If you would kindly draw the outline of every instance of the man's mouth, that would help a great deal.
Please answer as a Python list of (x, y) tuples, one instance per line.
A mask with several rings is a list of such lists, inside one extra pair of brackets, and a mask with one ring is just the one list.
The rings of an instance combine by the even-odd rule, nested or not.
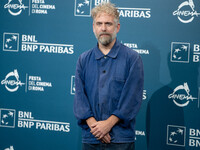
[(110, 36), (110, 34), (103, 33), (101, 34), (99, 35), (101, 36)]

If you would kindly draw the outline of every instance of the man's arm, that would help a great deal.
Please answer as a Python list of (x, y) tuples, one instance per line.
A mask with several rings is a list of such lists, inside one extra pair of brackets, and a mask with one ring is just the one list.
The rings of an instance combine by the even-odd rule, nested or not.
[(82, 71), (83, 69), (81, 62), (81, 56), (80, 56), (77, 62), (76, 70), (75, 81), (75, 89), (76, 89), (74, 101), (74, 113), (76, 117), (78, 120), (78, 125), (82, 127), (83, 128), (88, 128), (88, 126), (86, 122), (87, 119), (93, 116), (93, 112), (91, 111), (91, 107), (89, 101), (85, 92), (84, 87), (85, 85)]
[(135, 57), (134, 55), (133, 58), (129, 60), (130, 66), (128, 77), (127, 77), (123, 88), (116, 108), (111, 114), (117, 116), (120, 120), (120, 126), (127, 127), (131, 124), (130, 123), (136, 116), (139, 111), (142, 102), (143, 88), (144, 80), (143, 65), (141, 57), (138, 55)]

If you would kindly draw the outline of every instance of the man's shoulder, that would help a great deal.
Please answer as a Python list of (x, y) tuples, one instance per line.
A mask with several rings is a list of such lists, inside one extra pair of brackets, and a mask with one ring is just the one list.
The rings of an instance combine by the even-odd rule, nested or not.
[(85, 59), (90, 56), (92, 55), (94, 48), (93, 48), (91, 49), (90, 49), (84, 52), (79, 56), (81, 59)]
[(81, 64), (86, 64), (84, 63), (88, 62), (88, 59), (89, 61), (92, 56), (93, 58), (94, 52), (93, 54), (94, 48), (93, 48), (91, 49), (90, 49), (84, 52), (79, 56), (79, 60)]

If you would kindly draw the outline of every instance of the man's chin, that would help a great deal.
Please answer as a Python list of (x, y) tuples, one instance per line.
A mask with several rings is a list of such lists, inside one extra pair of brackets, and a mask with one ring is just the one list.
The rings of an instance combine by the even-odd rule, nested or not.
[(98, 42), (105, 46), (107, 46), (113, 41), (100, 41)]
[(108, 46), (112, 41), (112, 39), (108, 38), (110, 39), (101, 39), (97, 40), (100, 41), (98, 42), (105, 46)]

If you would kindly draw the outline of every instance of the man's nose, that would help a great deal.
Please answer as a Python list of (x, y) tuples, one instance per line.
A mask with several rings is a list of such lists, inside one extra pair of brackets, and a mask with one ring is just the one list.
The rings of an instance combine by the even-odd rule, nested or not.
[(106, 24), (102, 24), (102, 29), (101, 27), (102, 31), (106, 31), (106, 27), (107, 29)]

